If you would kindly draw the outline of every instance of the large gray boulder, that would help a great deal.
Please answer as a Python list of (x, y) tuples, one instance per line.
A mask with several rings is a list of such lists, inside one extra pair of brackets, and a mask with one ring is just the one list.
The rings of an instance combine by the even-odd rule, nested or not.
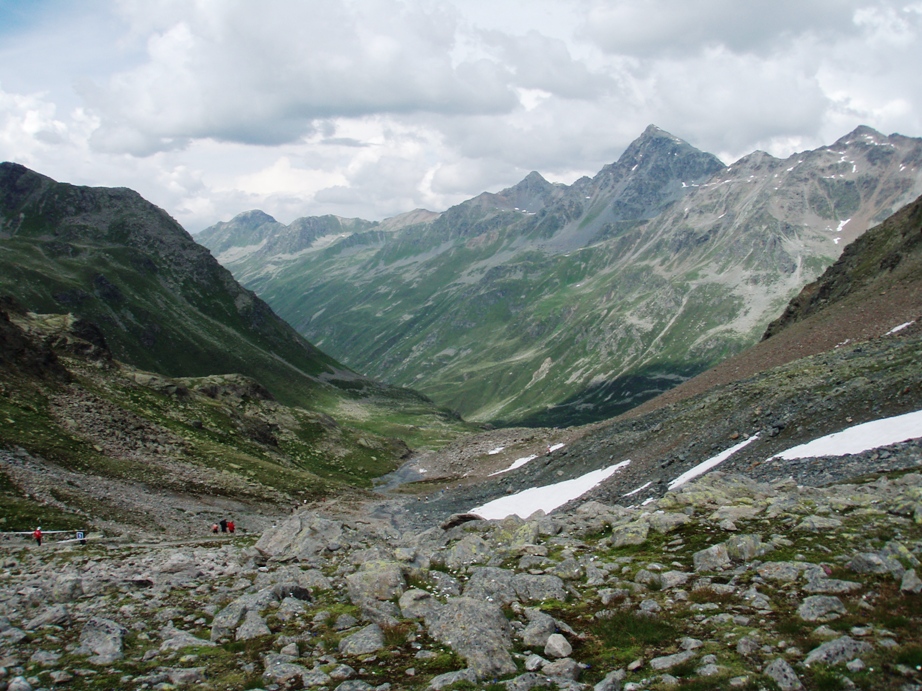
[(348, 655), (361, 655), (375, 652), (385, 647), (384, 637), (382, 629), (376, 624), (370, 624), (357, 632), (341, 640), (338, 648), (341, 653)]
[(799, 617), (805, 621), (816, 622), (826, 622), (836, 619), (847, 611), (845, 606), (838, 597), (825, 595), (816, 595), (805, 598), (797, 611)]
[(557, 631), (557, 623), (553, 617), (539, 610), (530, 608), (525, 610), (526, 615), (529, 620), (528, 624), (522, 632), (523, 643), (530, 648), (536, 648), (543, 649), (547, 642), (549, 637)]
[(558, 633), (553, 633), (548, 638), (544, 648), (545, 655), (552, 658), (567, 658), (572, 652), (572, 647), (564, 636)]
[(835, 665), (847, 662), (872, 650), (871, 645), (863, 641), (858, 641), (846, 635), (836, 639), (822, 644), (810, 652), (804, 662), (808, 666), (815, 663), (830, 665)]
[(518, 599), (513, 585), (514, 571), (493, 567), (473, 567), (471, 571), (471, 576), (463, 591), (464, 597), (507, 605)]
[(265, 531), (254, 547), (265, 556), (279, 561), (298, 560), (314, 565), (319, 565), (319, 557), (326, 549), (337, 549), (342, 545), (343, 525), (339, 522), (326, 519), (309, 512), (305, 512), (290, 517), (277, 526)]
[(278, 602), (290, 597), (303, 600), (309, 599), (310, 595), (307, 589), (295, 583), (285, 583), (277, 584), (254, 593), (248, 593), (236, 599), (215, 615), (212, 621), (210, 641), (217, 641), (222, 638), (236, 634), (242, 621), (249, 612), (258, 613), (267, 608), (273, 603)]
[(429, 635), (436, 640), (450, 647), (467, 661), (469, 668), (481, 679), (502, 676), (513, 672), (517, 669), (508, 650), (512, 647), (511, 627), (498, 604), (462, 597), (450, 599), (444, 606), (429, 614), (425, 620)]
[(712, 546), (693, 554), (694, 567), (696, 572), (705, 571), (714, 571), (723, 569), (729, 566), (731, 563), (730, 555), (725, 544), (721, 543)]
[(563, 581), (560, 577), (550, 574), (535, 574), (519, 573), (514, 576), (512, 583), (519, 600), (523, 602), (539, 602), (552, 599), (563, 601), (567, 599), (567, 591)]
[(92, 617), (85, 624), (80, 635), (78, 652), (85, 654), (93, 653), (88, 662), (99, 665), (109, 665), (123, 657), (123, 643), (127, 630), (115, 621), (97, 617)]
[(235, 640), (240, 641), (249, 640), (263, 636), (271, 635), (271, 631), (264, 620), (256, 610), (247, 611), (243, 622), (237, 629), (235, 633)]
[(59, 626), (68, 624), (70, 620), (69, 612), (65, 606), (60, 604), (49, 607), (26, 623), (23, 628), (28, 631), (34, 630), (44, 626), (53, 625)]
[(391, 600), (402, 595), (406, 588), (406, 581), (400, 563), (386, 561), (369, 561), (364, 563), (361, 570), (346, 577), (348, 593), (352, 602), (357, 605)]
[(204, 640), (195, 636), (190, 632), (177, 629), (170, 625), (160, 630), (159, 634), (162, 640), (160, 647), (160, 652), (168, 652), (180, 650), (187, 647), (213, 647), (217, 645), (209, 640)]
[(403, 618), (422, 618), (441, 605), (428, 591), (412, 588), (403, 593), (400, 597), (398, 604)]
[(770, 663), (764, 668), (763, 673), (775, 682), (781, 691), (799, 691), (804, 688), (799, 678), (794, 670), (787, 661), (782, 658), (777, 658)]
[(460, 682), (466, 682), (474, 685), (478, 679), (476, 674), (470, 669), (466, 668), (464, 669), (445, 673), (435, 677), (430, 680), (428, 688), (437, 690), (454, 684)]
[(478, 535), (467, 535), (444, 552), (433, 556), (432, 562), (436, 563), (440, 561), (448, 568), (454, 570), (460, 569), (473, 564), (480, 564), (488, 562), (495, 552), (490, 544)]

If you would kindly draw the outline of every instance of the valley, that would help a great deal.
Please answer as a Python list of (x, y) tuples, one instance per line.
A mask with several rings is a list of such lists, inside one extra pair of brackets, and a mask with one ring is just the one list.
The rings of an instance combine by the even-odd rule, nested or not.
[[(286, 326), (260, 298), (242, 288), (179, 228), (162, 222), (134, 197), (132, 251), (119, 238), (121, 192), (62, 186), (29, 171), (7, 168), (0, 256), (5, 259), (0, 327), (0, 544), (0, 683), (9, 691), (61, 688), (86, 689), (444, 689), (639, 691), (649, 689), (909, 689), (921, 684), (922, 432), (922, 198), (910, 203), (848, 244), (835, 260), (766, 321), (750, 346), (695, 375), (670, 376), (670, 389), (620, 414), (578, 426), (475, 425), (411, 390), (384, 384), (339, 364)], [(892, 418), (906, 420), (907, 430), (842, 454), (834, 445), (801, 458), (790, 450), (863, 424)], [(162, 326), (153, 345), (137, 344), (140, 310)], [(554, 502), (514, 513), (537, 487)], [(138, 286), (127, 266), (154, 264), (151, 281)], [(230, 517), (239, 527), (234, 535), (211, 534), (211, 525)], [(50, 533), (42, 546), (27, 541), (37, 524)], [(531, 375), (532, 389), (553, 374), (552, 364)], [(187, 332), (200, 319), (222, 336)], [(587, 271), (566, 278), (575, 284), (599, 279)]]
[(922, 193), (922, 141), (860, 127), (829, 146), (780, 160), (758, 151), (729, 165), (652, 125), (611, 165), (570, 185), (551, 184), (535, 172), (510, 189), (481, 195), (439, 214), (418, 211), (378, 223), (332, 217), (302, 218), (286, 226), (259, 212), (249, 212), (196, 236), (233, 274), (315, 344), (364, 374), (419, 390), (470, 420), (502, 425), (566, 426), (603, 420), (626, 411), (757, 343), (768, 325), (804, 285), (820, 275), (848, 243)]

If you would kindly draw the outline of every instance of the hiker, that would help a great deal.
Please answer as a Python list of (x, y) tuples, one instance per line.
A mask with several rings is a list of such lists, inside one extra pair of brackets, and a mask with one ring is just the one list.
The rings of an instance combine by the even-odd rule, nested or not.
[(36, 542), (37, 546), (41, 546), (42, 542), (42, 538), (43, 534), (40, 526), (33, 531), (32, 535)]
[(227, 520), (222, 518), (219, 523), (220, 527), (220, 531), (223, 533), (227, 533)]
[(87, 544), (87, 542), (84, 531), (76, 531), (76, 538), (82, 546)]
[(217, 523), (214, 523), (211, 528), (211, 530), (213, 534), (217, 534), (219, 531), (219, 527)]
[(227, 523), (227, 529), (229, 533), (234, 534), (235, 530), (235, 523), (231, 520), (230, 519)]

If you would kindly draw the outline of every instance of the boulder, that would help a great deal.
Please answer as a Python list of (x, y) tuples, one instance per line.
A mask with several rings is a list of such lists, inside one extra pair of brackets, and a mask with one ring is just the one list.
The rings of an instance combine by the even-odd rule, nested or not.
[(548, 638), (544, 648), (545, 655), (552, 658), (567, 658), (572, 652), (572, 647), (563, 635), (557, 633), (553, 633)]
[(341, 545), (343, 530), (342, 523), (324, 518), (309, 512), (305, 512), (290, 517), (277, 526), (265, 531), (254, 547), (264, 556), (280, 561), (295, 559), (320, 566), (318, 557), (327, 549), (338, 549)]
[(760, 535), (751, 534), (745, 534), (743, 535), (735, 535), (729, 538), (725, 543), (729, 557), (735, 561), (749, 562), (764, 553), (765, 547), (762, 543)]
[(431, 611), (441, 605), (428, 591), (412, 588), (403, 593), (400, 597), (398, 604), (403, 618), (423, 618)]
[(731, 564), (730, 557), (726, 545), (722, 543), (711, 546), (693, 554), (694, 567), (696, 572), (705, 571), (714, 571), (723, 569)]
[[(480, 564), (488, 562), (493, 555), (494, 551), (490, 544), (478, 535), (467, 535), (439, 556), (445, 567), (455, 570), (474, 564)], [(433, 558), (433, 562), (439, 561)]]
[(424, 620), (431, 637), (450, 647), (467, 661), (470, 668), (480, 679), (497, 677), (514, 672), (516, 667), (508, 651), (512, 646), (511, 627), (498, 604), (460, 597), (451, 599), (442, 607), (429, 614)]
[(461, 670), (445, 673), (437, 676), (430, 680), (428, 688), (437, 690), (449, 686), (451, 686), (459, 682), (466, 682), (473, 685), (479, 680), (473, 670), (466, 668)]
[(900, 588), (901, 592), (915, 594), (922, 592), (922, 581), (916, 573), (915, 569), (908, 569), (902, 576)]
[(557, 624), (553, 617), (545, 613), (535, 609), (526, 609), (526, 615), (530, 621), (522, 632), (523, 643), (530, 648), (543, 648), (547, 643), (549, 637), (557, 631)]
[(562, 579), (558, 576), (550, 574), (532, 574), (520, 573), (513, 576), (512, 585), (519, 600), (523, 602), (539, 602), (553, 599), (563, 601), (567, 599), (567, 592)]
[(838, 618), (847, 611), (844, 605), (838, 597), (825, 595), (814, 595), (806, 598), (798, 608), (797, 612), (799, 617), (805, 621), (816, 622), (827, 622)]
[(397, 562), (375, 561), (364, 563), (362, 570), (349, 575), (346, 579), (349, 597), (354, 604), (359, 605), (368, 602), (387, 601), (400, 596), (406, 588), (406, 583), (401, 566)]
[(52, 625), (53, 626), (62, 626), (70, 623), (70, 616), (66, 606), (58, 604), (48, 608), (25, 624), (23, 628), (28, 631), (34, 630), (44, 626)]
[(660, 671), (670, 669), (694, 658), (696, 655), (695, 651), (687, 650), (671, 655), (654, 658), (650, 660), (650, 666), (655, 670)]
[(361, 655), (375, 652), (385, 647), (384, 637), (382, 629), (376, 624), (370, 624), (354, 634), (344, 638), (340, 642), (338, 648), (341, 653), (348, 655)]
[(270, 635), (271, 631), (264, 620), (256, 610), (247, 610), (243, 623), (236, 629), (235, 636), (235, 640), (239, 641), (246, 640), (250, 640), (258, 637)]
[(562, 679), (577, 680), (582, 671), (582, 666), (574, 660), (568, 657), (564, 657), (553, 662), (548, 663), (542, 667), (542, 673), (555, 679)]
[(650, 528), (656, 532), (662, 534), (666, 534), (687, 523), (691, 519), (687, 514), (671, 512), (655, 513), (647, 517), (646, 520)]
[(518, 598), (513, 584), (514, 572), (509, 570), (493, 567), (472, 567), (470, 579), (464, 589), (464, 597), (493, 602), (503, 605), (509, 605)]
[(905, 570), (897, 560), (891, 557), (871, 552), (858, 553), (848, 562), (847, 567), (854, 572), (860, 574), (882, 574), (890, 572), (901, 578)]
[(863, 641), (857, 641), (848, 636), (842, 636), (834, 640), (826, 642), (811, 651), (803, 662), (808, 666), (814, 663), (819, 663), (831, 666), (847, 662), (872, 650), (871, 645)]
[(796, 531), (807, 532), (820, 532), (829, 530), (835, 528), (841, 527), (842, 521), (838, 519), (824, 516), (808, 516), (799, 524), (795, 528)]
[(83, 593), (82, 578), (73, 574), (66, 574), (57, 578), (52, 589), (52, 597), (56, 603), (66, 603), (71, 602), (79, 598)]
[(177, 629), (170, 625), (160, 631), (162, 642), (159, 648), (161, 652), (166, 652), (179, 650), (189, 647), (213, 647), (217, 645), (209, 640), (200, 639), (189, 632)]
[(115, 621), (97, 617), (92, 617), (84, 625), (79, 638), (80, 647), (78, 651), (84, 654), (93, 653), (88, 662), (99, 665), (109, 665), (123, 657), (123, 643), (127, 630)]
[(799, 691), (804, 688), (796, 673), (787, 661), (782, 658), (777, 658), (765, 666), (763, 673), (774, 681), (781, 691)]
[(631, 545), (639, 545), (646, 542), (649, 531), (649, 523), (645, 520), (639, 520), (623, 525), (617, 526), (613, 526), (611, 540), (612, 546), (616, 548)]

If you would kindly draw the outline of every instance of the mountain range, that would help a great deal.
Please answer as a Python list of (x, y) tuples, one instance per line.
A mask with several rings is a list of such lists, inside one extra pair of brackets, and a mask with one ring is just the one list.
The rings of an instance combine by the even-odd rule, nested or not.
[(395, 384), (413, 387), (472, 420), (502, 424), (567, 425), (606, 419), (658, 395), (756, 342), (791, 298), (835, 260), (845, 245), (922, 193), (922, 140), (860, 127), (831, 145), (780, 159), (756, 151), (729, 166), (652, 125), (612, 164), (569, 185), (548, 182), (535, 171), (511, 189), (483, 194), (440, 213), (418, 210), (377, 223), (331, 216), (298, 219), (286, 227), (260, 211), (249, 211), (196, 236), (238, 279), (316, 345), (358, 371)]
[[(264, 301), (243, 287), (169, 215), (130, 189), (81, 187), (57, 182), (17, 164), (1, 163), (0, 172), (0, 294), (13, 296), (32, 311), (43, 313), (69, 312), (102, 328), (115, 358), (137, 367), (170, 376), (201, 376), (234, 372), (246, 375), (265, 385), (280, 402), (347, 416), (357, 407), (368, 406), (357, 418), (390, 417), (391, 405), (425, 415), (439, 413), (426, 398), (404, 388), (391, 387), (352, 371), (312, 345), (270, 309)], [(382, 416), (371, 412), (380, 403)]]

